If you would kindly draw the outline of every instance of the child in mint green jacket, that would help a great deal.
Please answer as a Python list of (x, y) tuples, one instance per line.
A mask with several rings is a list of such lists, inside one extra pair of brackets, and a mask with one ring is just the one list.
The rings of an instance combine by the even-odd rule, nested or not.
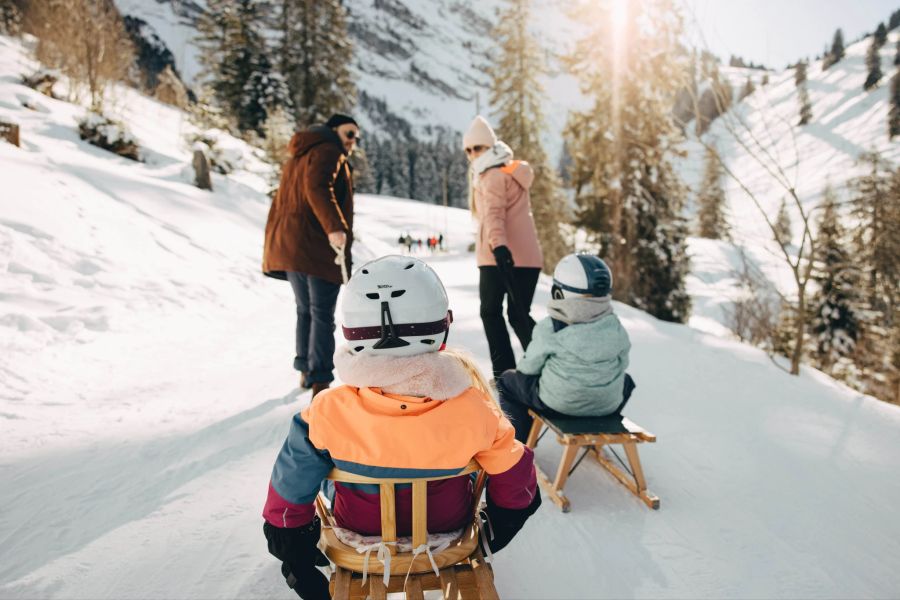
[(571, 416), (597, 417), (620, 413), (636, 385), (626, 372), (629, 362), (630, 341), (627, 333), (613, 311), (611, 303), (612, 275), (607, 265), (599, 257), (583, 254), (572, 254), (563, 258), (554, 271), (553, 298), (548, 306), (549, 317), (539, 322), (534, 328), (532, 340), (516, 369), (504, 372), (497, 382), (500, 404), (515, 427), (517, 440), (525, 442), (532, 423), (527, 409), (532, 408), (544, 414), (558, 413)]

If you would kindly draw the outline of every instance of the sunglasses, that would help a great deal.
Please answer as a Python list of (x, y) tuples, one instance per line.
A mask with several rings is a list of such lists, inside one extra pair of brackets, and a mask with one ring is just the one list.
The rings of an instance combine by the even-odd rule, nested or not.
[(361, 140), (361, 136), (358, 132), (354, 130), (350, 130), (343, 134), (345, 138), (349, 141), (357, 140), (357, 142)]
[(483, 145), (479, 145), (477, 146), (471, 147), (464, 150), (467, 155), (483, 151), (488, 149), (488, 147)]

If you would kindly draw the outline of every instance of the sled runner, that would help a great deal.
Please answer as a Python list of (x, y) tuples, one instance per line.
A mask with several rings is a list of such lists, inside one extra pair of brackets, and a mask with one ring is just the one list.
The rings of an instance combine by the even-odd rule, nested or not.
[[(388, 593), (405, 592), (407, 598), (421, 600), (425, 590), (442, 590), (443, 598), (454, 600), (500, 600), (494, 585), (492, 567), (486, 562), (478, 543), (481, 523), (477, 512), (487, 475), (474, 460), (459, 473), (451, 476), (416, 479), (381, 479), (362, 476), (335, 469), (327, 476), (329, 480), (346, 483), (379, 485), (381, 508), (381, 535), (377, 544), (351, 546), (340, 540), (335, 519), (322, 494), (317, 497), (316, 506), (323, 526), (319, 547), (337, 567), (329, 582), (333, 599), (384, 599)], [(456, 539), (442, 541), (427, 531), (427, 482), (478, 472), (473, 498), (474, 511), (472, 521)], [(398, 483), (412, 485), (412, 539), (398, 539), (395, 510), (395, 487)]]
[[(551, 429), (557, 436), (558, 442), (565, 448), (553, 482), (546, 476), (535, 461), (538, 482), (553, 502), (565, 512), (570, 511), (570, 502), (563, 491), (566, 481), (587, 454), (592, 453), (598, 462), (634, 494), (652, 509), (659, 509), (660, 499), (648, 491), (637, 449), (637, 444), (656, 441), (656, 436), (638, 426), (628, 419), (620, 416), (612, 416), (595, 418), (587, 417), (545, 416), (533, 410), (528, 411), (534, 419), (526, 445), (534, 449), (543, 433)], [(603, 446), (616, 445), (622, 445), (629, 465), (622, 461), (612, 448), (613, 461), (603, 450)], [(583, 449), (581, 456), (576, 459), (579, 449)], [(617, 465), (613, 460), (617, 460), (622, 466)]]

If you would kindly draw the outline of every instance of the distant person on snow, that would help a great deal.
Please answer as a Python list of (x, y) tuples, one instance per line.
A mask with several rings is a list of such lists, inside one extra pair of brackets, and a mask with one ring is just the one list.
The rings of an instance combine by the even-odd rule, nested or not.
[(353, 217), (353, 180), (348, 160), (359, 138), (359, 128), (353, 117), (336, 113), (326, 123), (295, 133), (289, 144), (290, 157), (284, 165), (279, 187), (270, 209), (265, 234), (263, 272), (268, 276), (289, 281), (294, 292), (297, 316), (294, 367), (301, 373), (300, 388), (311, 387), (313, 395), (328, 387), (333, 379), (335, 309), (340, 286), (344, 281), (343, 269), (350, 273)]
[(472, 122), (463, 139), (465, 153), (470, 163), (470, 184), (469, 207), (478, 226), (476, 241), (476, 257), (479, 273), (480, 313), (487, 339), (495, 378), (515, 366), (515, 359), (503, 313), (503, 301), (506, 297), (509, 321), (523, 349), (530, 344), (534, 322), (529, 313), (543, 258), (531, 212), (529, 190), (535, 174), (527, 162), (513, 159), (513, 150), (497, 138), (487, 121), (479, 115)]
[(570, 254), (562, 259), (554, 271), (552, 298), (548, 306), (549, 316), (536, 325), (533, 338), (516, 370), (508, 370), (500, 377), (497, 386), (500, 404), (515, 428), (518, 441), (526, 441), (533, 420), (528, 414), (529, 407), (550, 415), (557, 413), (572, 416), (597, 417), (620, 413), (636, 386), (630, 376), (625, 371), (629, 364), (630, 339), (611, 305), (612, 275), (606, 263), (598, 257), (585, 254)]
[[(337, 352), (336, 363), (343, 385), (316, 396), (308, 408), (293, 417), (291, 428), (273, 469), (264, 511), (264, 530), (270, 553), (283, 562), (282, 572), (295, 592), (305, 600), (329, 598), (327, 579), (315, 568), (328, 562), (316, 547), (320, 534), (320, 523), (313, 504), (323, 480), (333, 467), (366, 476), (385, 477), (401, 472), (410, 477), (457, 472), (474, 459), (488, 473), (486, 513), (493, 536), (487, 535), (489, 551), (496, 552), (506, 546), (540, 505), (532, 451), (515, 440), (513, 428), (486, 391), (487, 384), (470, 358), (444, 349), (452, 320), (445, 289), (436, 273), (426, 263), (412, 257), (386, 256), (363, 265), (351, 278), (342, 303), (344, 336), (348, 343)], [(468, 475), (428, 483), (427, 528), (432, 533), (455, 531), (471, 523), (473, 479)], [(379, 491), (337, 482), (332, 507), (339, 526), (366, 535), (379, 535), (381, 530)], [(411, 488), (396, 492), (397, 535), (411, 535)]]

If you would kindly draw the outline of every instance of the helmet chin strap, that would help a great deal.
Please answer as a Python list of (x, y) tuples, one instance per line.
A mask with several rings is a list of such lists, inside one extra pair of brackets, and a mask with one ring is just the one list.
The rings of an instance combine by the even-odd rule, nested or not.
[(397, 335), (394, 327), (388, 301), (381, 301), (381, 339), (372, 346), (373, 349), (388, 349), (408, 346), (411, 344), (404, 340)]

